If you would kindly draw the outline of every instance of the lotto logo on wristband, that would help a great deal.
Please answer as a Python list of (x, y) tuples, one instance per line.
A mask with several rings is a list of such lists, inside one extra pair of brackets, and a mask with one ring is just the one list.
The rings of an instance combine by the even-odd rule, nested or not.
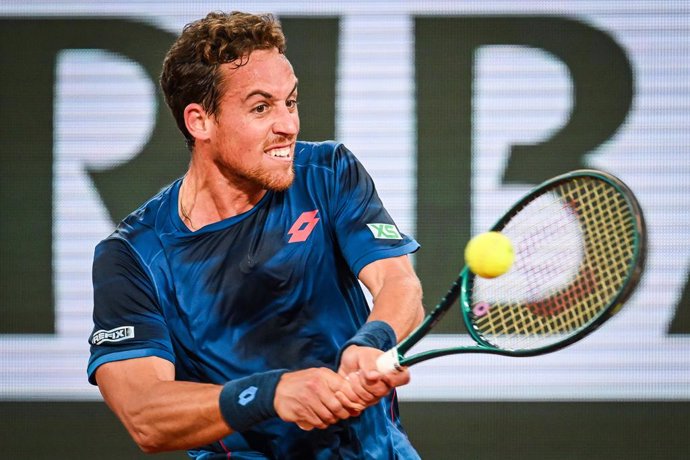
[(241, 406), (245, 406), (249, 403), (254, 400), (257, 392), (258, 388), (254, 386), (250, 386), (242, 391), (239, 395), (238, 402)]

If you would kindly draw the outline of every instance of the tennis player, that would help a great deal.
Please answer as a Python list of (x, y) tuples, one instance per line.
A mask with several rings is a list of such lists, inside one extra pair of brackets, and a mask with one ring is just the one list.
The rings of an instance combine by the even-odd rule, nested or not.
[[(407, 255), (419, 248), (416, 241), (400, 233), (378, 197), (370, 177), (351, 152), (337, 142), (299, 142), (298, 81), (285, 54), (285, 39), (277, 21), (269, 15), (213, 13), (186, 26), (165, 58), (161, 80), (166, 99), (192, 153), (188, 171), (121, 222), (114, 232), (96, 247), (93, 266), (94, 308), (88, 376), (139, 446), (146, 452), (187, 449), (192, 458), (207, 459), (409, 459), (418, 458), (400, 425), (394, 388), (410, 381), (408, 371), (386, 376), (375, 371), (375, 358), (408, 334), (422, 320), (421, 288)], [(359, 281), (372, 293), (374, 306), (370, 311)]]

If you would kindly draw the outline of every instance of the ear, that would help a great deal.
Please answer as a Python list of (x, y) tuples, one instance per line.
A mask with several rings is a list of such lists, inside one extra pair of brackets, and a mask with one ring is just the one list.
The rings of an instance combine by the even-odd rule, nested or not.
[(210, 135), (209, 129), (212, 124), (210, 119), (207, 113), (201, 105), (197, 103), (193, 103), (186, 106), (184, 112), (184, 118), (186, 127), (189, 132), (196, 140), (203, 141), (208, 139)]

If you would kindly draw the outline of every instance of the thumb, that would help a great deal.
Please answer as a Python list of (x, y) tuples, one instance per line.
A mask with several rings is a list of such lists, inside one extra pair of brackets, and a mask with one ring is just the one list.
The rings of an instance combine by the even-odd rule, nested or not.
[(374, 369), (369, 370), (363, 371), (359, 374), (361, 375), (366, 383), (370, 385), (376, 383), (381, 380), (385, 375)]

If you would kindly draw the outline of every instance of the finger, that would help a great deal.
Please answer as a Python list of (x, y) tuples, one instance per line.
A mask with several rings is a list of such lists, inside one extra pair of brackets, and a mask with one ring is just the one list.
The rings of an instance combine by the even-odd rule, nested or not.
[(326, 427), (319, 413), (319, 407), (321, 404), (318, 398), (306, 398), (300, 402), (303, 406), (295, 412), (293, 421), (302, 429), (309, 432), (315, 428), (324, 428)]
[(345, 394), (341, 391), (336, 391), (335, 396), (340, 402), (343, 407), (347, 412), (349, 416), (356, 416), (360, 414), (366, 407), (363, 403), (358, 403), (354, 402)]
[(330, 377), (326, 379), (327, 386), (319, 386), (316, 390), (316, 397), (318, 401), (311, 405), (311, 409), (318, 418), (322, 425), (314, 424), (318, 428), (324, 428), (335, 423), (341, 419), (348, 418), (350, 415), (341, 402), (337, 396), (336, 398), (335, 392), (339, 385), (339, 382), (345, 380), (335, 374), (332, 374), (335, 380)]
[(343, 403), (341, 398), (337, 395), (344, 395), (339, 391), (338, 391), (324, 401), (324, 405), (336, 419), (333, 423), (350, 417), (350, 412), (347, 408)]
[(314, 405), (311, 408), (316, 418), (316, 422), (312, 424), (317, 428), (322, 429), (339, 421), (340, 419), (336, 413), (342, 411), (345, 417), (347, 413), (339, 402), (335, 396), (331, 396), (336, 403), (323, 401), (320, 404)]
[(367, 385), (376, 385), (384, 378), (384, 374), (375, 369), (371, 369), (360, 373), (361, 377), (363, 377), (364, 381)]
[(349, 380), (345, 379), (339, 389), (336, 390), (335, 393), (338, 398), (346, 409), (350, 411), (360, 412), (366, 408), (366, 401), (359, 397), (352, 387)]
[(360, 377), (360, 372), (348, 374), (347, 379), (351, 388), (358, 398), (367, 406), (373, 404), (378, 398), (376, 394), (373, 394), (368, 386), (363, 385), (363, 377)]
[(378, 398), (380, 398), (388, 394), (392, 388), (384, 378), (382, 374), (377, 371), (369, 371), (360, 373), (360, 382), (366, 391)]
[(333, 373), (326, 378), (327, 387), (320, 388), (317, 394), (323, 407), (328, 411), (326, 412), (320, 411), (319, 414), (324, 422), (330, 424), (334, 423), (338, 420), (347, 418), (351, 415), (344, 405), (341, 399), (336, 393), (342, 393), (342, 389), (349, 386), (345, 379)]
[(383, 380), (392, 388), (408, 384), (410, 381), (410, 374), (407, 369), (403, 369), (403, 370), (396, 372), (384, 375)]

